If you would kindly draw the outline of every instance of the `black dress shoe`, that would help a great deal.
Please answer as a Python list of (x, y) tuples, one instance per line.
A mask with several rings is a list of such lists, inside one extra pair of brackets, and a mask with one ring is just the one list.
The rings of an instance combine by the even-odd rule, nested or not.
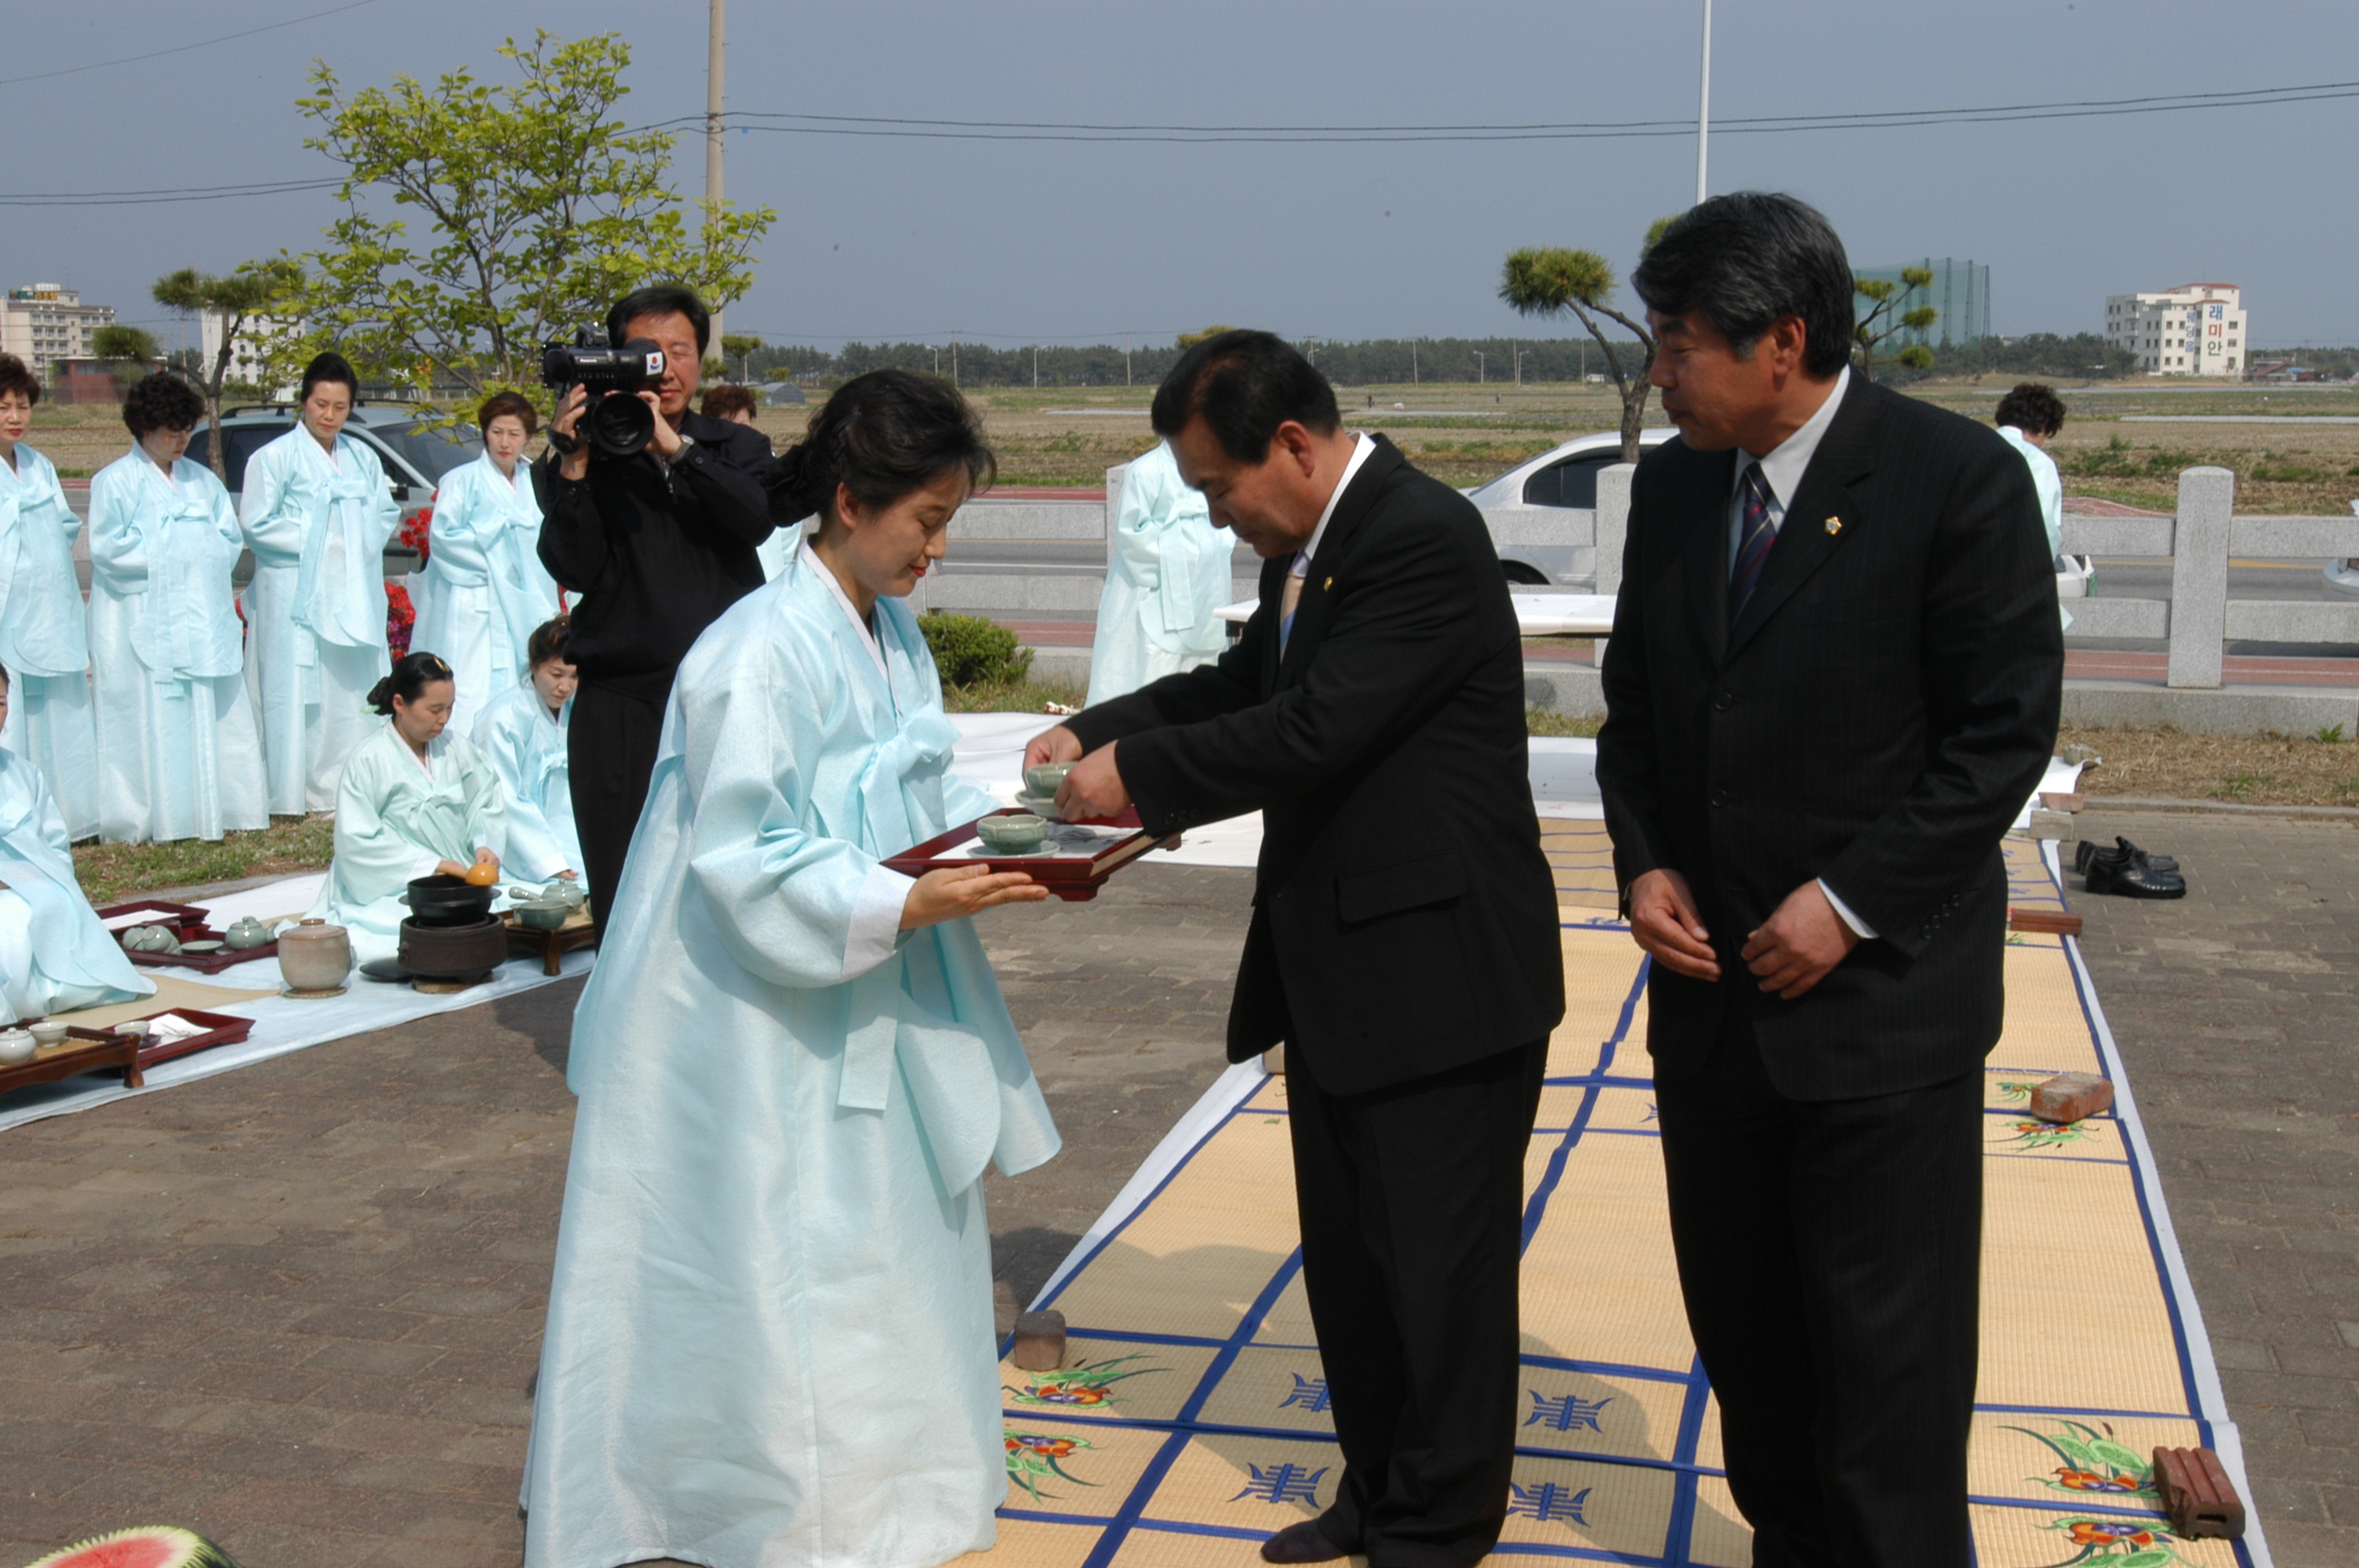
[(2177, 873), (2180, 869), (2175, 858), (2166, 855), (2154, 855), (2143, 850), (2125, 838), (2117, 837), (2114, 847), (2105, 848), (2087, 840), (2081, 841), (2075, 850), (2074, 871), (2086, 875), (2092, 864), (2101, 859), (2122, 862), (2142, 860), (2153, 870), (2167, 873)]
[(1329, 1562), (1347, 1557), (1348, 1552), (1327, 1537), (1315, 1519), (1307, 1519), (1287, 1527), (1267, 1539), (1260, 1547), (1260, 1554), (1266, 1563), (1285, 1564)]
[(2143, 854), (2135, 854), (2119, 860), (2101, 855), (2090, 860), (2084, 885), (2090, 893), (2108, 893), (2135, 898), (2164, 900), (2184, 898), (2187, 890), (2184, 879), (2174, 871), (2166, 871), (2153, 865)]

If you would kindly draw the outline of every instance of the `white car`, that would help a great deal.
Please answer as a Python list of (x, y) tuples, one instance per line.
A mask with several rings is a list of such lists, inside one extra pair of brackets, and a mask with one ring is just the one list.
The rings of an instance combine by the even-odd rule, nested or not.
[[(1560, 508), (1586, 512), (1594, 508), (1597, 471), (1621, 460), (1621, 436), (1616, 430), (1573, 438), (1483, 485), (1463, 492), (1482, 509)], [(1500, 558), (1511, 584), (1579, 586), (1594, 583), (1594, 547), (1511, 545), (1500, 546)], [(1641, 430), (1641, 449), (1657, 448), (1678, 434), (1669, 427)]]
[[(2359, 557), (2349, 557), (2331, 562), (2323, 569), (2323, 583), (2328, 593), (2340, 597), (2359, 599)], [(2353, 500), (2350, 503), (2354, 515), (2359, 515), (2359, 500)]]

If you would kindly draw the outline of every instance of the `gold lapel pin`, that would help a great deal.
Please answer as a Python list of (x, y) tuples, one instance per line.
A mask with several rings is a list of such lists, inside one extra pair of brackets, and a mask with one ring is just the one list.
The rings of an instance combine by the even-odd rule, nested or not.
[(1838, 516), (1830, 516), (1826, 521), (1824, 525), (1825, 531), (1829, 535), (1839, 535), (1844, 525), (1843, 520)]
[(1332, 590), (1333, 580), (1332, 577), (1325, 578), (1322, 583), (1322, 591), (1327, 591)]

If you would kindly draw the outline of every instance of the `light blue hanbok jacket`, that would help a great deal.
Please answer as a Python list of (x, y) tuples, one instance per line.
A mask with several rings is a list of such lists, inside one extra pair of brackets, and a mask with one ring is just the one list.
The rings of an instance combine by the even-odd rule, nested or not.
[(1182, 481), (1168, 444), (1160, 444), (1126, 466), (1118, 498), (1108, 569), (1096, 622), (1087, 704), (1093, 705), (1126, 694), (1167, 675), (1195, 667), (1218, 656), (1226, 645), (1226, 628), (1214, 612), (1231, 600), (1233, 535), (1212, 526), (1204, 497)]
[(106, 932), (79, 886), (62, 819), (38, 769), (12, 752), (0, 749), (0, 881), (23, 907), (0, 912), (0, 1000), (12, 1019), (134, 1000), (155, 994), (154, 983), (138, 974), (114, 938)]
[[(2027, 439), (2016, 426), (2000, 427), (1998, 433), (2023, 457), (2031, 474), (2040, 509), (2050, 557), (2060, 555), (2061, 547), (2062, 491), (2060, 470), (2050, 455)], [(2062, 624), (2069, 629), (2073, 617), (2059, 604)]]
[(428, 565), (409, 581), (417, 615), (411, 636), (411, 648), (436, 653), (452, 666), (456, 688), (451, 727), (468, 733), (483, 707), (528, 673), (527, 646), (532, 631), (558, 614), (559, 589), (536, 555), (541, 518), (527, 464), (519, 460), (513, 477), (502, 474), (488, 452), (442, 476), (434, 500)]
[(82, 524), (69, 506), (52, 463), (42, 454), (21, 442), (16, 448), (16, 470), (0, 462), (0, 659), (13, 676), (58, 677), (82, 674), (89, 665), (82, 597), (73, 561), (72, 541)]
[(948, 771), (954, 741), (930, 656), (906, 604), (879, 602), (875, 651), (809, 551), (709, 627), (679, 666), (651, 784), (597, 964), (576, 1012), (568, 1079), (580, 1097), (526, 1476), (527, 1568), (589, 1568), (665, 1555), (721, 1568), (926, 1568), (992, 1545), (1007, 1486), (993, 1327), (989, 1234), (978, 1180), (988, 1162), (1016, 1173), (1053, 1156), (1059, 1141), (976, 932), (964, 919), (892, 937), (906, 882), (877, 862), (994, 805)]
[(500, 779), (506, 806), (506, 847), (502, 859), (506, 876), (515, 881), (543, 882), (568, 870), (576, 871), (579, 886), (587, 887), (571, 795), (568, 748), (571, 699), (552, 718), (533, 684), (526, 679), (495, 697), (476, 717), (471, 737), (476, 749)]

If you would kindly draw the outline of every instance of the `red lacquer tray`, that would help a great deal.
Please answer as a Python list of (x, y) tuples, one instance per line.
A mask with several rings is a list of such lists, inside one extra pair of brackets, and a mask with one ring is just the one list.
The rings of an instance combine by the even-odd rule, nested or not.
[[(1012, 855), (985, 857), (951, 854), (977, 837), (976, 821), (970, 821), (884, 862), (888, 868), (912, 878), (942, 868), (984, 865), (995, 871), (1023, 871), (1062, 901), (1091, 901), (1112, 874), (1155, 849), (1178, 847), (1181, 838), (1178, 833), (1158, 838), (1140, 828), (1135, 810), (1117, 818), (1092, 821), (1087, 825), (1139, 827), (1126, 838), (1110, 839), (1092, 856)], [(1011, 808), (988, 815), (1027, 815)]]
[[(254, 1027), (253, 1020), (183, 1007), (164, 1009), (141, 1020), (147, 1022), (169, 1013), (204, 1027), (205, 1033), (179, 1040), (143, 1045), (137, 1053), (137, 1065), (142, 1068), (214, 1046), (245, 1041)], [(114, 1041), (124, 1038), (114, 1031), (69, 1026), (68, 1039), (90, 1042)]]
[[(138, 900), (107, 906), (95, 911), (103, 924), (106, 920), (136, 913), (156, 915), (139, 924), (168, 925), (183, 943), (193, 940), (223, 940), (223, 933), (207, 925), (208, 913), (198, 907), (153, 900)], [(208, 974), (218, 973), (235, 965), (277, 955), (277, 944), (276, 940), (244, 949), (222, 948), (209, 954), (165, 953), (124, 949), (134, 964), (189, 968)], [(119, 942), (125, 926), (110, 929), (109, 935)]]

